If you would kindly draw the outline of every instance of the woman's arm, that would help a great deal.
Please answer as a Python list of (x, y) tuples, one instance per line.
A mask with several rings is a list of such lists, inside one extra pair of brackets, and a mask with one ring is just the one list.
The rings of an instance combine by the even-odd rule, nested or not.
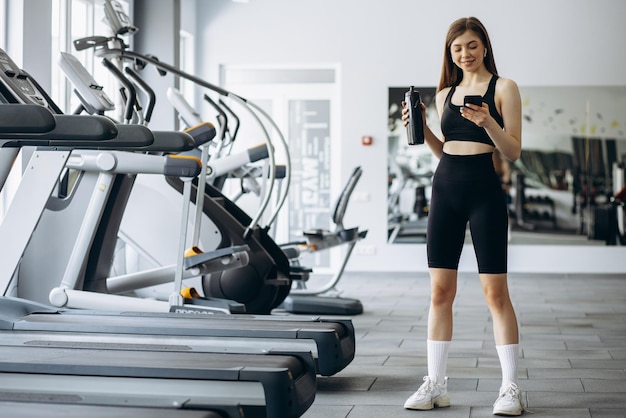
[(500, 78), (496, 85), (495, 101), (504, 122), (504, 129), (502, 129), (489, 113), (489, 106), (484, 102), (482, 108), (474, 105), (465, 106), (471, 110), (465, 110), (462, 112), (463, 116), (471, 120), (479, 126), (483, 127), (496, 146), (508, 161), (515, 161), (520, 157), (521, 151), (521, 133), (522, 127), (521, 104), (521, 99), (518, 87), (514, 81), (507, 79)]

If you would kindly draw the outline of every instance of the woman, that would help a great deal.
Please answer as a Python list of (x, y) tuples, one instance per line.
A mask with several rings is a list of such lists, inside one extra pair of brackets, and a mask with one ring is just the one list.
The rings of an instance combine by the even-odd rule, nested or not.
[[(441, 122), (442, 138), (437, 138), (424, 123), (425, 141), (434, 155), (440, 159), (433, 181), (427, 232), (427, 250), (431, 287), (427, 345), (428, 373), (419, 389), (404, 404), (407, 409), (425, 410), (451, 405), (447, 389), (446, 366), (453, 328), (452, 309), (457, 287), (457, 270), (468, 221), (477, 258), (480, 282), (492, 317), (495, 342), (502, 369), (502, 384), (493, 410), (494, 414), (516, 416), (523, 412), (520, 390), (517, 385), (517, 366), (519, 354), (519, 342), (517, 320), (509, 295), (507, 284), (507, 209), (500, 181), (494, 170), (492, 154), (496, 148), (509, 162), (518, 159), (521, 152), (521, 101), (518, 87), (514, 81), (498, 77), (487, 31), (478, 19), (471, 17), (456, 20), (450, 27), (446, 38), (443, 66), (436, 99), (436, 103)], [(482, 95), (482, 106), (464, 103), (466, 95)], [(403, 102), (403, 123), (408, 124), (408, 112)]]

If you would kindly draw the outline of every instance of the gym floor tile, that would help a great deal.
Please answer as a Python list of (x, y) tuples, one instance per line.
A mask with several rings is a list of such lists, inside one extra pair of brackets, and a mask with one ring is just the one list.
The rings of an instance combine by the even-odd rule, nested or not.
[[(339, 285), (345, 297), (359, 298), (364, 306), (364, 314), (352, 317), (357, 336), (355, 361), (335, 376), (319, 379), (316, 401), (302, 417), (307, 418), (464, 417), (490, 417), (501, 379), (499, 363), (492, 333), (492, 324), (477, 275), (467, 273), (459, 275), (457, 297), (454, 307), (454, 335), (448, 359), (449, 390), (452, 406), (431, 411), (411, 411), (403, 409), (403, 403), (420, 385), (427, 368), (426, 353), (426, 338), (429, 298), (429, 278), (425, 273), (399, 274), (346, 272)], [(510, 274), (509, 287), (520, 326), (519, 383), (530, 417), (605, 418), (626, 417), (626, 276), (539, 274)]]

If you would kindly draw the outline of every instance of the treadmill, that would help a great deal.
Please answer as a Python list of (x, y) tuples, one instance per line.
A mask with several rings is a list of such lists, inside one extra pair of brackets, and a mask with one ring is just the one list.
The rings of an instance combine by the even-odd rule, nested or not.
[[(144, 397), (155, 393), (155, 385), (162, 391), (161, 400), (170, 399), (167, 403), (177, 408), (212, 409), (211, 403), (218, 399), (223, 403), (227, 398), (220, 390), (225, 386), (229, 386), (233, 405), (241, 405), (242, 399), (261, 412), (258, 416), (300, 416), (313, 402), (315, 391), (315, 367), (309, 353), (283, 355), (271, 353), (254, 354), (236, 353), (200, 353), (157, 351), (149, 343), (139, 347), (128, 344), (102, 343), (98, 346), (73, 342), (73, 348), (59, 348), (48, 342), (39, 343), (35, 340), (18, 347), (9, 345), (0, 347), (0, 371), (10, 374), (11, 379), (1, 379), (8, 392), (15, 391), (18, 379), (26, 382), (19, 396), (35, 398), (43, 393), (61, 396), (69, 403), (83, 402), (83, 397), (64, 392), (57, 382), (90, 377), (100, 380), (107, 378), (121, 378), (132, 385), (134, 391)], [(4, 104), (0, 106), (0, 121), (7, 122), (8, 128), (3, 131), (0, 123), (1, 147), (19, 147), (25, 144), (38, 146), (21, 182), (28, 184), (29, 173), (39, 171), (38, 159), (64, 160), (72, 146), (91, 147), (94, 140), (98, 140), (97, 148), (117, 147), (115, 142), (104, 144), (111, 136), (130, 129), (122, 129), (103, 117), (63, 115), (53, 116), (52, 129), (42, 129), (40, 123), (31, 124), (48, 111), (41, 105), (36, 111), (37, 106)], [(31, 86), (25, 73), (13, 71), (0, 53), (0, 61), (7, 77), (16, 77), (22, 91)], [(104, 393), (119, 394), (122, 386), (119, 381), (103, 388)], [(6, 94), (11, 88), (4, 85), (3, 102), (12, 102)], [(27, 127), (26, 132), (14, 128), (20, 123)], [(7, 215), (0, 226), (15, 218)], [(97, 131), (82, 130), (95, 124)], [(189, 385), (199, 388), (195, 396)], [(121, 143), (126, 144), (128, 139), (120, 136)], [(45, 388), (46, 379), (53, 385)], [(18, 198), (13, 199), (9, 212)], [(43, 376), (53, 376), (50, 380)]]
[(184, 341), (184, 351), (217, 352), (255, 349), (285, 352), (292, 350), (296, 352), (309, 351), (314, 359), (315, 372), (323, 376), (331, 376), (342, 370), (354, 359), (355, 351), (354, 327), (349, 319), (306, 318), (293, 316), (277, 316), (267, 317), (244, 315), (207, 315), (170, 313), (65, 310), (16, 298), (0, 297), (0, 329), (13, 331), (7, 334), (0, 330), (0, 344), (28, 344), (28, 340), (42, 340), (79, 341), (86, 344), (106, 340), (139, 344), (150, 341), (158, 343), (172, 350)]
[[(48, 418), (81, 418), (85, 417), (96, 418), (170, 418), (174, 416), (178, 418), (210, 418), (245, 417), (238, 411), (234, 414), (226, 414), (221, 410), (209, 411), (189, 410), (177, 411), (174, 415), (171, 410), (148, 407), (111, 406), (101, 405), (79, 405), (59, 403), (54, 403), (55, 399), (43, 397), (30, 398), (28, 407), (24, 408), (24, 403), (18, 399), (14, 401), (0, 400), (0, 408), (6, 416), (25, 418), (40, 418), (44, 416)], [(1, 399), (6, 399), (5, 393)], [(14, 398), (21, 398), (17, 394)]]
[[(133, 341), (150, 339), (175, 340), (194, 338), (186, 343), (196, 351), (219, 352), (227, 346), (231, 352), (239, 348), (245, 352), (251, 345), (263, 350), (287, 352), (292, 349), (296, 352), (309, 351), (314, 356), (317, 373), (324, 376), (334, 375), (351, 363), (355, 354), (355, 343), (354, 328), (349, 318), (333, 318), (271, 315), (209, 315), (145, 312), (131, 312), (128, 308), (115, 311), (76, 310), (53, 307), (42, 301), (38, 304), (24, 301), (17, 303), (6, 300), (0, 311), (6, 323), (4, 328), (22, 332), (38, 333), (39, 337), (70, 339), (70, 333), (74, 333), (71, 338), (85, 342), (102, 339), (104, 334), (119, 341)], [(103, 244), (95, 243), (96, 253), (101, 254)], [(109, 232), (115, 232), (113, 228), (102, 228)], [(124, 199), (118, 198), (109, 198), (116, 202)], [(102, 94), (100, 89), (93, 89), (98, 94)], [(92, 100), (92, 107), (98, 104)], [(56, 217), (54, 223), (60, 223)], [(58, 337), (62, 331), (64, 337)], [(179, 318), (185, 318), (184, 323)]]
[(153, 406), (164, 409), (207, 410), (244, 408), (245, 416), (285, 418), (302, 416), (313, 402), (315, 395), (315, 377), (310, 360), (292, 355), (269, 354), (217, 354), (151, 351), (150, 346), (138, 347), (118, 345), (114, 348), (98, 348), (77, 344), (72, 348), (33, 345), (20, 347), (0, 346), (0, 390), (4, 398), (6, 393), (33, 399), (44, 394), (68, 404), (89, 404)]

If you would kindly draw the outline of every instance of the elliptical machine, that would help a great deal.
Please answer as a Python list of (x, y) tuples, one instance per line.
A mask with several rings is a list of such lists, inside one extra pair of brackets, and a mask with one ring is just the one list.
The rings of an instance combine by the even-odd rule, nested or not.
[[(195, 179), (193, 183), (192, 203), (202, 205), (204, 215), (215, 225), (219, 237), (215, 249), (230, 246), (246, 245), (250, 248), (248, 263), (243, 267), (227, 271), (213, 272), (202, 276), (202, 286), (205, 296), (232, 300), (244, 304), (248, 313), (269, 313), (274, 308), (280, 305), (291, 289), (292, 280), (299, 277), (299, 273), (292, 270), (288, 259), (284, 252), (274, 241), (269, 233), (269, 226), (262, 227), (258, 223), (274, 197), (272, 193), (276, 178), (273, 141), (262, 119), (269, 123), (286, 150), (286, 142), (280, 131), (272, 119), (259, 107), (250, 101), (160, 61), (153, 56), (143, 55), (129, 50), (119, 33), (134, 33), (137, 29), (125, 31), (115, 24), (111, 24), (115, 35), (111, 37), (92, 37), (75, 40), (74, 45), (77, 50), (94, 48), (96, 56), (132, 63), (137, 70), (153, 64), (159, 71), (173, 74), (191, 81), (220, 95), (231, 99), (251, 114), (258, 123), (267, 140), (269, 168), (267, 175), (267, 190), (255, 216), (250, 216), (210, 184), (205, 184)], [(94, 256), (93, 267), (88, 270), (95, 274), (85, 279), (89, 283), (99, 283), (108, 276), (110, 261), (103, 250), (104, 257)], [(277, 203), (267, 225), (271, 225), (287, 197), (289, 181), (289, 170), (287, 165), (286, 173), (282, 181), (282, 194), (276, 199)], [(172, 191), (182, 192), (182, 183), (172, 178), (167, 179)], [(204, 189), (204, 199), (199, 201), (195, 198), (198, 188)], [(127, 17), (123, 21), (128, 22)]]

